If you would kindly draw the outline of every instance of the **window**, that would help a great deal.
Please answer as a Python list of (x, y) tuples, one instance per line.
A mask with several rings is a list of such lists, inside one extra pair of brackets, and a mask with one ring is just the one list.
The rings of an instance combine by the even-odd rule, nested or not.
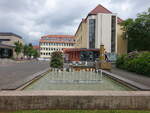
[(112, 22), (111, 26), (112, 24), (111, 28), (112, 26), (111, 33), (111, 52), (115, 52), (115, 48), (117, 47), (115, 47), (116, 43), (116, 16), (112, 16), (112, 17), (111, 23)]
[(89, 19), (89, 48), (95, 48), (95, 19)]

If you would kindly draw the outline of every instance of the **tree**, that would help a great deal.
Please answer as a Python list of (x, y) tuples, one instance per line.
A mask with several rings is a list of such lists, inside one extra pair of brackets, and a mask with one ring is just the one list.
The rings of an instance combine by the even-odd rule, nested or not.
[(28, 45), (24, 45), (23, 50), (24, 55), (27, 56), (28, 56)]
[(32, 56), (35, 58), (39, 57), (39, 54), (37, 50), (35, 49), (33, 49), (32, 52)]
[(15, 47), (15, 51), (18, 59), (19, 54), (22, 52), (23, 47), (22, 43), (21, 43), (18, 41), (14, 43)]
[(123, 34), (124, 38), (128, 38), (128, 52), (135, 51), (133, 50), (144, 51), (150, 51), (150, 9), (149, 7), (148, 12), (144, 12), (140, 14), (138, 14), (137, 18), (133, 20), (134, 19), (128, 19), (125, 21), (120, 24), (123, 26), (124, 33)]
[(38, 51), (35, 49), (33, 47), (31, 43), (28, 44), (30, 45), (25, 45), (23, 48), (24, 55), (25, 55), (29, 58), (31, 58), (31, 56), (34, 56), (32, 57), (37, 58), (39, 55)]
[(62, 52), (56, 52), (58, 51), (54, 52), (53, 52), (51, 56), (50, 67), (55, 68), (63, 68), (63, 61), (64, 63), (63, 58)]
[(28, 55), (31, 59), (31, 56), (33, 56), (33, 52), (31, 51), (33, 51), (33, 47), (31, 43), (29, 43), (28, 48)]

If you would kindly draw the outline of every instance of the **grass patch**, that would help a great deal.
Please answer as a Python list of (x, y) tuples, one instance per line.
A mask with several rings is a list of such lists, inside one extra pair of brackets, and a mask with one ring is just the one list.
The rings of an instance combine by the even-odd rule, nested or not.
[(26, 110), (28, 111), (23, 111), (9, 112), (7, 113), (150, 113), (150, 111), (135, 110)]

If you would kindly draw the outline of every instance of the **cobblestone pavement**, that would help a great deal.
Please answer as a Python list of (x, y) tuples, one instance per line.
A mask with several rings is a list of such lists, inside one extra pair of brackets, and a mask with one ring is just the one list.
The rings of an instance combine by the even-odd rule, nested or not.
[(32, 78), (33, 74), (37, 73), (44, 70), (49, 67), (49, 62), (47, 61), (33, 61), (29, 62), (24, 62), (16, 64), (17, 63), (5, 64), (0, 64), (0, 90), (3, 89), (14, 89), (18, 87), (22, 84), (23, 84), (28, 81), (27, 80)]
[(141, 84), (146, 86), (150, 87), (150, 77), (145, 76), (138, 74), (134, 73), (119, 69), (115, 67), (112, 67), (114, 68), (110, 71), (113, 73), (117, 75), (125, 78), (133, 81)]

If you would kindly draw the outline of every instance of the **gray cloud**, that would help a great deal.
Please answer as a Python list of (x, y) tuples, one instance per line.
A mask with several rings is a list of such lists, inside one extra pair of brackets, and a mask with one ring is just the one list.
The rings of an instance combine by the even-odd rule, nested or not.
[(139, 13), (147, 10), (150, 5), (150, 4), (149, 0), (143, 0), (145, 1), (137, 0), (85, 0), (71, 0), (67, 1), (61, 0), (0, 0), (0, 32), (13, 32), (22, 36), (27, 43), (31, 42), (35, 44), (37, 44), (39, 39), (42, 35), (51, 34), (74, 34), (82, 18), (86, 17), (86, 16), (96, 5), (101, 4), (113, 12), (118, 14), (121, 18), (125, 19), (131, 17), (135, 17), (137, 13)]

